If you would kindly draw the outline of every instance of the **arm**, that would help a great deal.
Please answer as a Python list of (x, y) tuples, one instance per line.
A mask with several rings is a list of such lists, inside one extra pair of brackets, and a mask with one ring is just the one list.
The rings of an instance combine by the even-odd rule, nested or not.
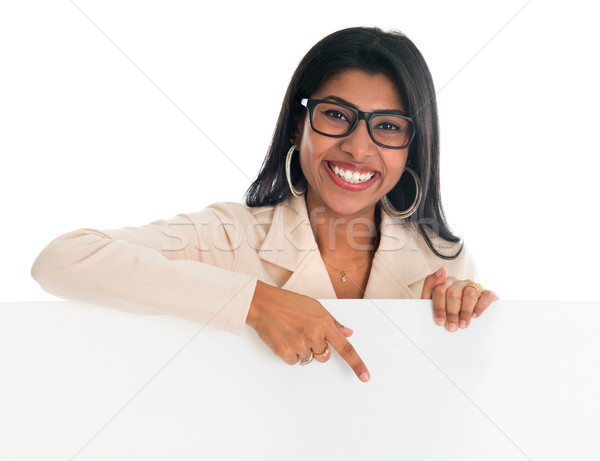
[[(167, 221), (157, 221), (148, 225), (103, 231), (83, 228), (63, 235), (54, 240), (39, 254), (31, 269), (32, 277), (47, 291), (62, 298), (130, 310), (140, 306), (215, 326), (237, 334), (241, 333), (255, 289), (256, 277), (234, 272), (236, 252), (225, 248), (229, 240), (226, 226), (222, 226), (217, 215), (209, 210), (189, 215), (179, 215)], [(215, 238), (220, 239), (219, 251), (210, 250)], [(217, 227), (220, 234), (213, 232)]]
[[(112, 230), (80, 229), (61, 236), (51, 242), (39, 255), (32, 268), (32, 276), (47, 291), (63, 298), (110, 306), (128, 310), (141, 306), (204, 323), (240, 334), (246, 321), (271, 349), (288, 364), (296, 364), (299, 357), (311, 357), (311, 352), (320, 353), (329, 343), (352, 368), (362, 381), (367, 381), (369, 376), (365, 365), (346, 338), (353, 332), (338, 323), (317, 300), (257, 281), (256, 277), (234, 272), (241, 225), (229, 216), (206, 210), (193, 215), (180, 215), (168, 221), (157, 221), (149, 225)], [(323, 363), (331, 358), (331, 354), (315, 357)]]

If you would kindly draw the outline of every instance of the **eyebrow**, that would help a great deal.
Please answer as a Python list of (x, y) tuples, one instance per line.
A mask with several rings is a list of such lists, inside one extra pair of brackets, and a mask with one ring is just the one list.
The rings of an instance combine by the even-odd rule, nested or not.
[[(357, 110), (360, 110), (356, 105), (340, 97), (333, 95), (329, 95), (320, 99), (331, 100), (344, 104)], [(401, 110), (397, 109), (377, 109), (371, 112), (374, 113), (382, 113), (395, 114), (405, 116), (407, 116), (407, 113)]]

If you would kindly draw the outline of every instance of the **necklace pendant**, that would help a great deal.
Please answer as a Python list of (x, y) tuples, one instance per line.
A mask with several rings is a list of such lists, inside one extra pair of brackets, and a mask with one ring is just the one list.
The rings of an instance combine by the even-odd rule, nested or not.
[(347, 281), (346, 274), (347, 273), (343, 272), (342, 273), (341, 281), (345, 283)]

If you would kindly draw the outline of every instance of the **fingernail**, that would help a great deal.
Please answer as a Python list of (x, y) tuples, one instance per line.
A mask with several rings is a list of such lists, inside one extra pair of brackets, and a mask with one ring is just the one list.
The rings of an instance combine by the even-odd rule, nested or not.
[(457, 327), (458, 326), (454, 323), (450, 323), (448, 326), (448, 329), (453, 332), (454, 331), (456, 331)]
[(435, 273), (436, 277), (440, 277), (442, 275), (443, 271), (443, 267), (441, 268)]
[(359, 377), (362, 382), (366, 382), (369, 381), (370, 378), (368, 373), (367, 372), (363, 372)]
[(472, 316), (472, 318), (476, 318), (478, 315), (475, 313), (473, 313)]
[(466, 326), (466, 321), (464, 320), (460, 320), (459, 324), (460, 328), (465, 328)]
[(445, 318), (438, 317), (440, 318), (436, 318), (436, 323), (441, 326), (445, 324)]

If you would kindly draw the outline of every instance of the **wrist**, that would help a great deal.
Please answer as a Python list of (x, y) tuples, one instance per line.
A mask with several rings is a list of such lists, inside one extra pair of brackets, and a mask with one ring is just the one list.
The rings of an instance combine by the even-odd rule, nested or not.
[(250, 327), (254, 328), (260, 319), (264, 304), (263, 302), (269, 290), (270, 286), (258, 280), (256, 284), (254, 292), (247, 315), (246, 322)]

